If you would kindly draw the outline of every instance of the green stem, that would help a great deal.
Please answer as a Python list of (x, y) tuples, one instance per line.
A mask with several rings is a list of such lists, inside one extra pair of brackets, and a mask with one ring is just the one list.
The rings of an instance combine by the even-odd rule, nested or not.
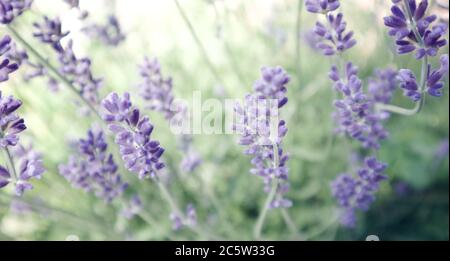
[(98, 118), (103, 121), (101, 116), (93, 105), (89, 101), (85, 99), (73, 84), (52, 65), (37, 51), (23, 38), (21, 36), (10, 24), (7, 27), (8, 30), (18, 42), (37, 58), (41, 64), (42, 64), (48, 69), (62, 82), (71, 90), (79, 96), (79, 97)]
[(183, 19), (185, 23), (188, 27), (192, 36), (194, 39), (206, 63), (211, 72), (218, 82), (219, 83), (223, 86), (223, 82), (219, 74), (212, 63), (207, 53), (205, 48), (197, 34), (192, 24), (188, 18), (182, 7), (179, 3), (178, 0), (174, 0), (175, 3), (179, 12)]
[(5, 147), (4, 149), (6, 153), (10, 166), (11, 170), (12, 168), (11, 172), (13, 173), (13, 175), (16, 183), (18, 181), (18, 177), (15, 166), (12, 156), (8, 148), (9, 147)]
[(175, 213), (181, 220), (183, 224), (184, 225), (192, 231), (200, 236), (200, 237), (205, 238), (211, 238), (220, 239), (216, 236), (210, 235), (210, 234), (196, 226), (189, 223), (186, 217), (183, 212), (182, 212), (178, 206), (170, 193), (165, 186), (160, 180), (156, 178), (155, 180), (161, 192), (163, 197), (168, 203), (173, 213)]
[(270, 208), (270, 203), (274, 200), (276, 193), (278, 185), (278, 181), (274, 181), (272, 184), (271, 190), (268, 195), (264, 204), (262, 211), (261, 211), (254, 228), (254, 237), (256, 240), (260, 240), (262, 230), (267, 213)]
[[(272, 186), (270, 191), (266, 199), (262, 209), (255, 225), (253, 234), (255, 239), (258, 240), (260, 239), (263, 226), (269, 209), (270, 209), (270, 205), (274, 199), (275, 198), (278, 187), (278, 179), (274, 178), (272, 181)], [(273, 162), (275, 169), (279, 164), (278, 145), (274, 142), (273, 148), (273, 152), (274, 158)]]

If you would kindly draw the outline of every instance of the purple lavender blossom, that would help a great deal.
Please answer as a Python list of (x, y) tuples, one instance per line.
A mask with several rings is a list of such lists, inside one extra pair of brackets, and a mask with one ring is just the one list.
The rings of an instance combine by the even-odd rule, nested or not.
[(2, 95), (0, 90), (0, 147), (5, 148), (8, 146), (15, 146), (19, 139), (18, 134), (26, 129), (23, 119), (18, 116), (15, 112), (22, 104), (22, 102), (15, 99), (11, 96), (6, 97)]
[(341, 218), (341, 223), (348, 227), (354, 227), (356, 224), (355, 210), (367, 211), (375, 199), (375, 194), (379, 189), (380, 182), (388, 178), (383, 173), (386, 168), (386, 164), (379, 162), (375, 157), (369, 157), (364, 160), (364, 166), (357, 171), (357, 175), (353, 176), (348, 174), (341, 174), (332, 182), (331, 186), (333, 195), (336, 199), (343, 210)]
[(397, 51), (400, 54), (407, 54), (416, 51), (416, 59), (420, 59), (426, 56), (436, 56), (439, 49), (447, 44), (447, 41), (443, 38), (447, 30), (447, 25), (442, 23), (430, 27), (437, 19), (436, 15), (427, 16), (426, 13), (428, 6), (428, 0), (423, 0), (417, 5), (415, 0), (405, 0), (401, 2), (397, 1), (392, 7), (391, 10), (392, 14), (384, 18), (385, 25), (390, 28), (389, 35), (395, 37), (398, 48)]
[(140, 95), (148, 104), (148, 109), (162, 112), (167, 119), (171, 119), (175, 113), (172, 109), (174, 98), (172, 90), (172, 77), (165, 78), (161, 71), (161, 66), (159, 62), (156, 58), (149, 59), (145, 56), (143, 64), (139, 66), (140, 74), (142, 78), (142, 82), (138, 86)]
[(81, 58), (77, 58), (73, 50), (73, 43), (71, 40), (67, 43), (66, 47), (59, 52), (59, 61), (61, 65), (60, 72), (72, 82), (78, 88), (81, 95), (86, 99), (94, 104), (97, 104), (99, 99), (98, 95), (98, 91), (101, 86), (102, 80), (94, 77), (92, 73), (91, 62), (89, 58), (85, 57)]
[(18, 48), (16, 44), (17, 43), (11, 42), (9, 50), (6, 51), (6, 57), (11, 61), (13, 61), (19, 65), (21, 65), (26, 61), (28, 60), (28, 55), (26, 51)]
[(63, 38), (70, 33), (67, 31), (63, 32), (61, 22), (59, 18), (51, 19), (46, 16), (45, 15), (43, 23), (37, 23), (37, 22), (33, 24), (37, 31), (32, 35), (35, 37), (42, 41), (42, 42), (50, 44), (56, 51), (61, 52), (63, 51), (63, 49), (60, 42), (62, 38)]
[[(281, 67), (265, 68), (261, 70), (262, 78), (254, 83), (254, 92), (246, 96), (242, 105), (236, 104), (235, 111), (237, 119), (233, 128), (241, 135), (239, 143), (247, 147), (243, 153), (253, 156), (252, 163), (253, 167), (250, 172), (264, 179), (265, 191), (269, 192), (275, 184), (276, 188), (276, 196), (273, 202), (271, 202), (271, 207), (289, 207), (292, 205), (289, 200), (284, 199), (283, 195), (288, 192), (288, 169), (286, 165), (288, 158), (281, 147), (282, 138), (286, 135), (287, 130), (285, 121), (279, 120), (276, 126), (272, 126), (274, 122), (273, 121), (279, 117), (278, 109), (284, 106), (287, 102), (286, 91), (286, 85), (289, 81), (289, 77)], [(277, 131), (276, 135), (273, 130)]]
[(0, 165), (0, 189), (6, 186), (10, 183), (11, 180), (11, 176), (8, 170), (4, 167)]
[(369, 79), (368, 86), (368, 92), (369, 98), (378, 103), (387, 104), (391, 102), (393, 96), (396, 89), (397, 83), (396, 81), (397, 71), (389, 68), (387, 69), (379, 69), (375, 71), (374, 76)]
[(20, 15), (25, 11), (30, 8), (31, 4), (32, 4), (32, 0), (0, 0), (0, 23), (3, 24), (7, 24), (11, 23), (14, 19)]
[(122, 31), (121, 27), (118, 20), (116, 16), (110, 15), (105, 25), (94, 24), (87, 26), (82, 29), (89, 37), (92, 37), (100, 40), (103, 44), (111, 46), (117, 46), (125, 40), (125, 36)]
[(347, 23), (343, 19), (343, 13), (338, 13), (337, 15), (329, 14), (327, 16), (327, 20), (328, 26), (320, 22), (317, 22), (314, 28), (314, 32), (321, 38), (321, 41), (317, 44), (317, 48), (322, 50), (323, 55), (327, 56), (331, 56), (336, 54), (341, 53), (353, 47), (357, 43), (355, 39), (353, 39), (353, 31), (346, 32)]
[(22, 196), (25, 191), (33, 189), (33, 187), (29, 180), (34, 179), (40, 179), (45, 171), (42, 162), (42, 158), (40, 154), (32, 150), (31, 146), (27, 148), (21, 146), (17, 146), (12, 154), (8, 153), (14, 165), (12, 166), (14, 167), (18, 166), (20, 168), (11, 170), (4, 167), (0, 165), (0, 188), (6, 187), (9, 183), (13, 182), (15, 187), (15, 194), (18, 196)]
[[(13, 72), (19, 68), (19, 65), (16, 63), (11, 63), (9, 58), (8, 57), (7, 53), (11, 48), (11, 40), (10, 36), (6, 35), (0, 40), (0, 82), (7, 81), (9, 78), (9, 74)], [(2, 58), (5, 54), (6, 58)]]
[(335, 100), (334, 104), (337, 110), (333, 115), (338, 125), (337, 132), (346, 134), (360, 142), (366, 148), (370, 148), (379, 149), (380, 145), (379, 142), (387, 138), (388, 134), (381, 123), (383, 119), (380, 114), (375, 113), (373, 109), (373, 103), (364, 92), (362, 85), (362, 81), (358, 78), (358, 68), (351, 63), (347, 63), (345, 70), (345, 76), (341, 79), (337, 67), (333, 66), (329, 76), (334, 83), (335, 90), (342, 95), (342, 98)]
[(115, 162), (112, 154), (107, 152), (107, 145), (103, 132), (96, 130), (89, 130), (86, 139), (79, 139), (78, 144), (77, 153), (71, 156), (67, 164), (61, 164), (59, 167), (60, 174), (66, 178), (75, 188), (79, 188), (89, 192), (93, 192), (98, 197), (109, 203), (121, 195), (128, 185), (123, 181), (121, 176), (118, 172), (118, 167)]
[(422, 96), (421, 92), (420, 92), (417, 80), (415, 75), (411, 70), (407, 69), (400, 69), (397, 78), (401, 88), (404, 90), (404, 94), (405, 96), (410, 98), (412, 101), (416, 102), (420, 100)]
[(45, 171), (42, 159), (42, 155), (33, 150), (31, 146), (27, 148), (21, 146), (17, 146), (13, 154), (14, 154), (14, 157), (19, 163), (18, 175), (15, 186), (16, 195), (21, 196), (27, 190), (31, 190), (33, 187), (29, 180), (33, 178), (37, 179), (41, 179), (42, 175)]
[(141, 115), (139, 109), (132, 106), (129, 93), (125, 93), (121, 98), (117, 93), (111, 93), (102, 101), (102, 105), (107, 111), (104, 115), (105, 121), (109, 124), (109, 128), (116, 136), (115, 142), (120, 146), (120, 153), (127, 169), (132, 172), (137, 174), (140, 179), (152, 177), (156, 176), (158, 171), (164, 167), (164, 163), (161, 162), (160, 158), (164, 151), (159, 142), (151, 139), (151, 134), (154, 128), (148, 117)]
[[(179, 116), (187, 110), (187, 108), (175, 104), (174, 99), (172, 79), (171, 77), (164, 78), (159, 61), (155, 58), (150, 59), (145, 56), (143, 64), (139, 66), (142, 81), (138, 86), (142, 98), (148, 103), (147, 107), (148, 109), (161, 112), (168, 121), (174, 120), (177, 115)], [(180, 165), (181, 170), (190, 173), (194, 171), (202, 162), (200, 155), (196, 152), (192, 146), (192, 137), (189, 135), (182, 135), (180, 140), (181, 145), (180, 148), (184, 155)]]
[[(430, 65), (428, 65), (428, 72), (426, 76), (426, 81), (425, 92), (432, 96), (438, 97), (442, 96), (442, 88), (444, 87), (444, 83), (442, 80), (448, 73), (449, 64), (449, 60), (448, 55), (442, 55), (440, 61), (440, 66), (438, 69), (432, 70)], [(415, 102), (419, 101), (422, 97), (423, 94), (420, 87), (417, 79), (415, 75), (411, 70), (407, 69), (400, 69), (397, 78), (401, 88), (404, 90), (404, 95), (408, 97)]]
[(440, 59), (440, 65), (439, 69), (431, 70), (431, 66), (428, 67), (428, 71), (426, 83), (426, 87), (425, 91), (428, 92), (429, 95), (437, 97), (441, 97), (442, 95), (442, 91), (441, 91), (444, 86), (444, 82), (440, 80), (442, 80), (447, 74), (448, 76), (449, 66), (449, 56), (447, 55), (442, 55)]
[(340, 4), (339, 0), (306, 0), (305, 3), (306, 8), (308, 12), (315, 13), (319, 13), (326, 14), (339, 8)]

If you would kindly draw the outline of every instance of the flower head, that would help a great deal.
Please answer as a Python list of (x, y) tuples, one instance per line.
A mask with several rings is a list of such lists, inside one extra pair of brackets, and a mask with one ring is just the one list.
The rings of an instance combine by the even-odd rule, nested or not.
[(397, 50), (398, 54), (407, 54), (416, 51), (416, 58), (420, 59), (426, 56), (436, 56), (439, 49), (447, 44), (447, 42), (444, 38), (447, 28), (446, 24), (441, 23), (431, 26), (437, 19), (437, 15), (431, 15), (427, 16), (426, 13), (429, 5), (427, 0), (423, 0), (417, 5), (416, 0), (406, 0), (401, 3), (399, 1), (395, 2), (391, 9), (392, 14), (384, 18), (385, 25), (390, 28), (389, 35), (396, 38)]
[(103, 132), (99, 130), (89, 130), (86, 139), (79, 139), (76, 153), (70, 157), (67, 164), (61, 164), (59, 167), (60, 174), (66, 178), (74, 187), (82, 189), (86, 191), (95, 193), (97, 197), (101, 198), (107, 202), (110, 202), (122, 194), (127, 187), (129, 185), (123, 181), (121, 176), (118, 172), (118, 168), (115, 162), (112, 154), (108, 153), (107, 146)]
[(43, 22), (37, 24), (37, 22), (33, 24), (37, 31), (32, 35), (45, 43), (51, 44), (54, 49), (59, 52), (63, 51), (63, 49), (60, 42), (62, 38), (63, 38), (70, 33), (67, 31), (62, 31), (62, 27), (61, 22), (59, 18), (51, 19), (45, 15)]
[(15, 146), (19, 139), (18, 134), (26, 129), (23, 119), (18, 116), (15, 112), (22, 104), (22, 102), (11, 97), (13, 96), (4, 97), (0, 91), (0, 147), (5, 148), (8, 146)]
[(375, 71), (374, 76), (369, 79), (368, 88), (368, 92), (369, 98), (378, 103), (388, 104), (391, 102), (394, 92), (396, 89), (397, 83), (396, 81), (397, 71), (392, 69), (379, 69)]
[(320, 13), (325, 14), (329, 12), (333, 11), (339, 8), (340, 4), (339, 0), (305, 0), (305, 5), (307, 9), (307, 11), (314, 13)]
[(343, 14), (341, 13), (336, 14), (338, 15), (330, 14), (327, 15), (327, 21), (328, 25), (324, 25), (322, 22), (317, 22), (314, 28), (314, 32), (321, 38), (321, 42), (317, 43), (317, 48), (322, 50), (323, 55), (330, 56), (334, 55), (338, 53), (342, 53), (356, 45), (356, 41), (353, 37), (353, 31), (346, 31), (347, 24), (344, 20)]
[[(8, 57), (8, 53), (11, 49), (12, 45), (10, 36), (6, 35), (0, 40), (0, 82), (7, 81), (9, 78), (9, 74), (13, 72), (19, 68), (19, 64), (12, 62), (10, 62), (10, 57)], [(3, 58), (4, 54), (7, 58)]]
[(32, 0), (0, 0), (0, 23), (3, 24), (7, 24), (11, 23), (14, 19), (16, 17), (20, 15), (25, 11), (30, 8), (31, 4), (32, 4)]
[(338, 125), (337, 132), (347, 134), (352, 138), (362, 143), (365, 148), (373, 148), (377, 149), (380, 147), (379, 142), (387, 137), (388, 135), (381, 122), (383, 118), (381, 115), (374, 112), (374, 104), (364, 92), (362, 82), (358, 77), (358, 68), (351, 63), (347, 63), (345, 70), (345, 77), (340, 77), (338, 68), (333, 66), (329, 76), (334, 83), (334, 89), (340, 93), (342, 98), (335, 100), (334, 104), (336, 108), (334, 115), (335, 120)]
[(378, 161), (373, 157), (367, 157), (364, 161), (364, 166), (357, 170), (357, 175), (341, 174), (332, 182), (331, 186), (333, 195), (342, 209), (344, 210), (341, 219), (342, 224), (348, 227), (354, 227), (356, 222), (355, 211), (358, 210), (367, 211), (372, 203), (375, 199), (375, 194), (379, 189), (380, 182), (388, 178), (383, 173), (387, 165)]
[(101, 102), (106, 111), (104, 118), (109, 125), (109, 129), (114, 133), (116, 137), (115, 142), (120, 146), (120, 153), (127, 169), (132, 172), (137, 174), (140, 179), (156, 176), (158, 170), (162, 169), (165, 164), (161, 162), (160, 158), (164, 151), (159, 142), (150, 138), (154, 127), (150, 122), (149, 118), (141, 115), (139, 109), (133, 107), (130, 100), (130, 96), (127, 92), (121, 97), (116, 93), (111, 93)]
[(94, 77), (92, 72), (91, 65), (91, 60), (86, 57), (81, 58), (77, 58), (73, 50), (73, 43), (70, 39), (65, 48), (61, 49), (59, 53), (59, 61), (61, 65), (60, 72), (72, 82), (78, 88), (81, 95), (86, 99), (94, 104), (97, 104), (99, 99), (98, 95), (98, 91), (101, 86), (102, 80)]
[(172, 77), (165, 78), (161, 71), (161, 66), (159, 62), (156, 58), (150, 59), (145, 56), (143, 64), (139, 66), (140, 74), (142, 78), (142, 82), (138, 84), (140, 96), (148, 103), (148, 109), (162, 112), (167, 119), (171, 119), (175, 113), (172, 108), (174, 100), (174, 96), (172, 90)]
[(288, 169), (286, 165), (289, 156), (284, 152), (281, 145), (282, 139), (287, 134), (286, 121), (277, 119), (280, 117), (278, 109), (284, 106), (287, 102), (286, 91), (286, 85), (289, 81), (289, 77), (281, 67), (274, 68), (263, 68), (261, 71), (262, 76), (260, 80), (257, 80), (254, 85), (254, 92), (247, 95), (242, 104), (236, 104), (235, 111), (237, 119), (233, 128), (240, 134), (240, 144), (246, 146), (244, 153), (253, 156), (251, 162), (253, 166), (250, 172), (264, 179), (265, 189), (267, 193), (275, 186), (276, 196), (270, 207), (289, 207), (293, 204), (283, 196), (288, 190)]

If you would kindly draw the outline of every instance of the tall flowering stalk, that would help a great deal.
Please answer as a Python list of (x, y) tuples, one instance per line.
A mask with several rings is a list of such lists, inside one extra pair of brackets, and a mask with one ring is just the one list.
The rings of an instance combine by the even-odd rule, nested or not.
[(32, 63), (28, 61), (28, 54), (24, 51), (11, 52), (10, 56), (19, 59), (15, 62), (21, 63), (25, 61), (36, 71), (26, 76), (28, 79), (40, 76), (47, 76), (50, 89), (57, 89), (59, 82), (63, 83), (78, 95), (81, 100), (97, 117), (101, 118), (97, 111), (96, 106), (98, 102), (98, 90), (101, 83), (100, 79), (94, 78), (91, 72), (90, 65), (90, 60), (87, 58), (78, 58), (73, 54), (71, 41), (64, 49), (59, 41), (69, 33), (61, 30), (61, 24), (58, 18), (52, 19), (45, 17), (41, 23), (35, 23), (34, 25), (37, 30), (33, 35), (37, 38), (53, 47), (58, 56), (60, 62), (61, 68), (56, 68), (33, 47), (8, 23), (7, 28), (13, 37), (29, 52), (38, 59), (39, 63)]
[[(19, 134), (25, 130), (26, 126), (23, 119), (15, 112), (21, 107), (22, 102), (16, 99), (12, 96), (4, 96), (0, 90), (0, 148), (5, 152), (7, 163), (4, 165), (0, 165), (0, 188), (5, 188), (8, 184), (13, 183), (15, 187), (15, 191), (16, 195), (21, 196), (24, 192), (33, 188), (30, 182), (31, 178), (40, 179), (44, 171), (42, 163), (41, 155), (31, 150), (31, 148), (26, 149), (19, 144)], [(4, 58), (5, 53), (11, 48), (11, 38), (5, 35), (0, 41), (0, 83), (9, 80), (9, 74), (18, 69), (19, 65), (15, 63), (10, 63), (8, 58)], [(13, 153), (10, 149), (14, 149)]]
[(88, 192), (93, 192), (98, 197), (109, 203), (121, 195), (128, 186), (123, 180), (121, 176), (118, 172), (118, 167), (114, 159), (112, 154), (108, 153), (108, 148), (103, 131), (94, 129), (90, 129), (87, 134), (87, 138), (79, 140), (76, 147), (76, 153), (70, 157), (68, 163), (59, 165), (59, 172), (64, 177), (76, 188), (82, 189)]
[[(391, 84), (396, 74), (385, 71), (379, 71), (375, 77), (371, 79), (368, 90), (364, 89), (362, 81), (358, 76), (358, 68), (350, 62), (344, 62), (342, 56), (345, 51), (356, 45), (352, 31), (346, 32), (347, 26), (342, 13), (335, 14), (340, 5), (339, 0), (309, 0), (304, 3), (309, 12), (323, 14), (326, 18), (327, 24), (316, 22), (314, 30), (319, 40), (316, 47), (322, 50), (323, 55), (328, 56), (337, 55), (340, 60), (338, 65), (333, 65), (328, 76), (333, 82), (333, 89), (338, 93), (338, 97), (334, 102), (335, 110), (333, 117), (337, 126), (336, 131), (359, 142), (366, 150), (379, 150), (380, 142), (388, 137), (388, 133), (383, 126), (383, 122), (389, 115), (376, 111), (375, 106), (376, 102), (384, 104), (390, 101), (394, 88)], [(351, 227), (356, 226), (356, 210), (367, 210), (375, 198), (375, 194), (379, 187), (379, 182), (386, 178), (382, 173), (387, 166), (383, 163), (379, 162), (375, 157), (371, 156), (365, 159), (364, 166), (358, 170), (356, 175), (348, 174), (340, 174), (332, 183), (332, 193), (341, 207), (340, 220), (344, 226)], [(342, 69), (341, 64), (346, 64)]]
[(446, 23), (436, 23), (437, 15), (427, 15), (427, 10), (429, 5), (428, 0), (422, 0), (418, 5), (416, 0), (392, 0), (393, 4), (391, 10), (391, 15), (384, 18), (384, 23), (389, 29), (389, 35), (393, 37), (397, 46), (397, 53), (401, 55), (406, 55), (415, 52), (415, 58), (422, 61), (422, 66), (420, 76), (416, 76), (414, 72), (409, 69), (400, 69), (397, 79), (400, 86), (404, 91), (404, 95), (412, 100), (415, 104), (414, 109), (407, 109), (391, 105), (378, 105), (379, 110), (383, 110), (406, 115), (413, 115), (419, 112), (425, 103), (425, 98), (426, 94), (436, 97), (442, 96), (442, 90), (444, 86), (442, 79), (448, 72), (448, 54), (442, 55), (440, 59), (441, 63), (439, 68), (433, 69), (428, 59), (437, 55), (439, 50), (448, 44), (444, 37), (448, 27)]
[(153, 179), (157, 184), (163, 197), (170, 205), (172, 212), (170, 216), (175, 228), (180, 228), (181, 225), (189, 227), (195, 232), (202, 233), (196, 228), (192, 218), (194, 210), (189, 208), (186, 215), (182, 212), (165, 186), (160, 179), (158, 173), (166, 166), (161, 159), (164, 151), (159, 142), (151, 138), (154, 127), (147, 116), (143, 116), (138, 108), (132, 105), (129, 93), (124, 93), (122, 97), (115, 93), (110, 93), (106, 98), (102, 100), (102, 105), (106, 112), (104, 114), (104, 120), (108, 123), (109, 129), (115, 136), (115, 141), (119, 146), (121, 155), (126, 169), (135, 174), (141, 179)]
[[(169, 122), (176, 117), (178, 113), (182, 113), (184, 112), (179, 110), (187, 110), (187, 108), (179, 109), (175, 102), (174, 103), (175, 97), (173, 93), (173, 82), (171, 77), (165, 77), (162, 73), (160, 62), (155, 58), (151, 59), (145, 57), (143, 62), (139, 67), (140, 76), (142, 81), (138, 85), (140, 95), (146, 102), (147, 108), (162, 113)], [(179, 148), (183, 153), (183, 158), (180, 165), (181, 170), (188, 173), (191, 173), (203, 162), (200, 156), (192, 146), (192, 136), (183, 133), (179, 140), (180, 144)]]
[(249, 171), (253, 174), (259, 176), (263, 179), (265, 186), (264, 190), (268, 195), (255, 226), (254, 233), (255, 238), (259, 239), (267, 213), (270, 208), (288, 208), (292, 206), (292, 202), (283, 196), (289, 191), (287, 160), (288, 156), (282, 148), (282, 140), (288, 131), (284, 120), (278, 120), (280, 115), (278, 109), (282, 108), (288, 101), (286, 94), (287, 89), (286, 86), (290, 79), (285, 70), (280, 67), (270, 68), (265, 66), (261, 71), (262, 77), (255, 82), (252, 93), (246, 95), (243, 104), (236, 104), (235, 110), (237, 119), (233, 128), (241, 135), (239, 143), (247, 147), (243, 153), (253, 156), (252, 162), (253, 168)]

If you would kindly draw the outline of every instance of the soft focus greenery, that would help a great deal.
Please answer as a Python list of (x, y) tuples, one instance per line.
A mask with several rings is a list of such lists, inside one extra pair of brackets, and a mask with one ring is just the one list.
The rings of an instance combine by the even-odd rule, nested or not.
[[(442, 98), (428, 98), (422, 112), (412, 117), (393, 115), (386, 125), (392, 136), (383, 143), (378, 157), (389, 164), (386, 174), (390, 177), (383, 185), (370, 211), (359, 215), (358, 227), (353, 230), (341, 228), (336, 221), (336, 203), (331, 195), (329, 185), (337, 174), (348, 171), (352, 150), (360, 147), (343, 137), (336, 137), (328, 154), (327, 145), (333, 126), (331, 118), (333, 93), (327, 74), (332, 61), (310, 48), (302, 38), (318, 17), (302, 10), (300, 24), (300, 56), (296, 56), (298, 0), (219, 0), (215, 1), (179, 0), (218, 74), (213, 75), (173, 0), (130, 1), (81, 1), (82, 8), (90, 12), (92, 20), (103, 22), (109, 13), (116, 13), (128, 38), (119, 47), (109, 47), (78, 32), (83, 22), (77, 21), (77, 14), (61, 1), (35, 0), (32, 9), (15, 20), (14, 25), (22, 36), (56, 65), (56, 58), (52, 50), (32, 37), (32, 24), (44, 15), (61, 17), (64, 28), (70, 30), (77, 55), (91, 57), (95, 76), (104, 78), (105, 84), (101, 91), (102, 98), (111, 91), (132, 93), (135, 104), (144, 105), (136, 92), (136, 84), (140, 81), (137, 67), (146, 55), (160, 59), (164, 75), (173, 77), (175, 96), (190, 99), (194, 90), (201, 90), (203, 98), (239, 98), (251, 90), (252, 84), (259, 76), (259, 67), (280, 65), (286, 68), (292, 79), (288, 89), (289, 102), (283, 112), (290, 128), (283, 147), (292, 156), (289, 162), (291, 186), (288, 196), (295, 204), (288, 211), (298, 228), (298, 235), (291, 235), (278, 210), (270, 211), (263, 232), (264, 239), (284, 240), (295, 239), (320, 240), (364, 240), (367, 235), (375, 234), (383, 240), (449, 240), (449, 223), (448, 156), (438, 159), (435, 152), (441, 143), (448, 139), (449, 125), (448, 82)], [(144, 201), (144, 212), (156, 219), (156, 224), (150, 224), (140, 217), (128, 221), (118, 214), (122, 206), (120, 201), (108, 206), (93, 195), (75, 189), (58, 173), (57, 165), (66, 161), (71, 151), (69, 142), (83, 136), (96, 119), (80, 115), (77, 97), (63, 85), (58, 93), (51, 92), (42, 78), (25, 83), (19, 73), (11, 74), (11, 80), (0, 86), (4, 94), (13, 94), (24, 102), (20, 111), (28, 127), (21, 137), (22, 141), (33, 143), (34, 148), (42, 152), (48, 169), (42, 180), (33, 182), (36, 188), (19, 199), (11, 199), (11, 187), (0, 192), (0, 239), (27, 240), (65, 240), (68, 235), (76, 235), (82, 240), (131, 240), (202, 239), (188, 229), (173, 233), (169, 217), (170, 210), (155, 184), (149, 181), (140, 181), (133, 175), (123, 171), (123, 175), (130, 184), (129, 194), (138, 193)], [(243, 154), (233, 135), (195, 135), (195, 146), (205, 161), (194, 174), (180, 173), (178, 165), (182, 157), (166, 120), (158, 112), (147, 112), (156, 127), (153, 135), (167, 148), (164, 157), (169, 166), (163, 177), (180, 207), (192, 201), (197, 207), (199, 224), (222, 238), (252, 240), (252, 230), (266, 196), (262, 189), (262, 180), (249, 174), (250, 158)], [(392, 39), (388, 38), (381, 19), (389, 10), (389, 1), (371, 1), (345, 0), (342, 9), (359, 44), (344, 56), (360, 67), (360, 76), (365, 80), (378, 68), (391, 67), (396, 68), (407, 67), (419, 72), (421, 63), (408, 56), (400, 57), (394, 54)], [(10, 202), (26, 202), (33, 210), (19, 214), (10, 210)], [(413, 106), (398, 90), (393, 104), (409, 107)], [(407, 192), (400, 196), (394, 188), (400, 184), (407, 185)]]

